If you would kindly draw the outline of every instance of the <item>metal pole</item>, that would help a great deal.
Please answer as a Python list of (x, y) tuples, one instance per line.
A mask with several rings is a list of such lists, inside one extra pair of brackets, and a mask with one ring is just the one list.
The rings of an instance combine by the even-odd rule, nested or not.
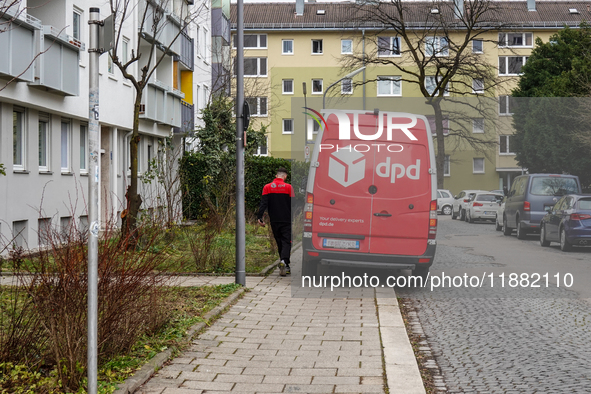
[(88, 305), (87, 364), (88, 394), (97, 394), (97, 361), (98, 313), (98, 237), (99, 229), (98, 212), (99, 192), (98, 181), (99, 177), (98, 166), (99, 122), (99, 58), (100, 54), (99, 43), (99, 28), (100, 8), (92, 7), (89, 11), (89, 114), (89, 156), (88, 199), (89, 203), (88, 212), (90, 224), (88, 246)]
[(245, 204), (244, 200), (245, 196), (244, 179), (244, 120), (243, 116), (244, 96), (244, 63), (243, 54), (244, 34), (243, 11), (243, 0), (237, 0), (237, 57), (236, 112), (237, 116), (236, 123), (236, 236), (235, 240), (236, 244), (236, 262), (235, 283), (246, 286), (245, 269)]

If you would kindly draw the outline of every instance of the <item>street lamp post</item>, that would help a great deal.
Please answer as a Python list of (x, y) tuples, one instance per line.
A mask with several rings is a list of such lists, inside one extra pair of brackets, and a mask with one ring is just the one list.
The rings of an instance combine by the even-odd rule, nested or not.
[(344, 76), (333, 83), (326, 89), (323, 95), (323, 109), (325, 109), (325, 103), (326, 95), (330, 89), (340, 82), (345, 79), (349, 79), (353, 77), (364, 70), (365, 70), (366, 66), (364, 66)]

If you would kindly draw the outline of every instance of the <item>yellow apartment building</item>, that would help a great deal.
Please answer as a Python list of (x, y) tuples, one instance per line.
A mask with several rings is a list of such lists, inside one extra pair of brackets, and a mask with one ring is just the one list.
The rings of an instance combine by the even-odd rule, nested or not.
[[(380, 21), (358, 20), (359, 7), (375, 7), (376, 4), (308, 2), (297, 0), (291, 3), (244, 3), (244, 20), (245, 96), (250, 105), (253, 121), (268, 125), (268, 145), (259, 153), (302, 161), (306, 156), (306, 135), (318, 127), (304, 108), (322, 109), (329, 108), (411, 112), (433, 117), (433, 110), (410, 73), (418, 71), (409, 66), (409, 75), (404, 75), (391, 64), (378, 64), (368, 61), (363, 70), (344, 67), (346, 60), (353, 56), (404, 62), (409, 49), (402, 38)], [(563, 26), (577, 27), (583, 20), (591, 20), (589, 2), (550, 1), (494, 1), (494, 8), (482, 23), (482, 30), (465, 50), (478, 63), (488, 65), (493, 77), (487, 80), (464, 75), (451, 81), (445, 93), (444, 128), (452, 131), (445, 139), (444, 188), (456, 193), (463, 189), (499, 189), (510, 184), (513, 178), (527, 170), (518, 166), (511, 148), (512, 125), (510, 92), (516, 85), (519, 74), (538, 38), (545, 42)], [(438, 56), (449, 56), (449, 47), (463, 39), (466, 31), (458, 21), (473, 9), (468, 1), (451, 0), (438, 2), (405, 2), (405, 20), (411, 30), (410, 37), (420, 44), (411, 47), (425, 52), (437, 51)], [(488, 103), (495, 115), (486, 115), (468, 110), (460, 116), (452, 103), (456, 100), (475, 100)], [(454, 135), (453, 130), (460, 130), (471, 139), (494, 141), (485, 147), (474, 148), (466, 139)], [(428, 21), (439, 16), (445, 19), (445, 27), (457, 26), (444, 33), (438, 33)], [(232, 3), (231, 18), (234, 48), (236, 28), (236, 5)], [(436, 77), (428, 75), (431, 69), (427, 65), (425, 86)], [(344, 78), (348, 73), (360, 71), (350, 78)], [(435, 31), (432, 37), (424, 31)]]

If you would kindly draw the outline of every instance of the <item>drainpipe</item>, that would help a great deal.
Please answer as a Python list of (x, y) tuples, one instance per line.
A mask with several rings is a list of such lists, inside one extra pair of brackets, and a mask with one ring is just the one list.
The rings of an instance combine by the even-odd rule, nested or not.
[[(363, 83), (363, 108), (361, 109), (365, 110), (366, 108), (366, 69), (364, 68), (363, 71), (362, 77)], [(363, 62), (363, 66), (365, 67), (366, 65), (365, 43), (365, 29), (362, 29), (362, 44)]]
[[(128, 139), (133, 133), (133, 131), (129, 131), (124, 137), (124, 148), (126, 153), (125, 156), (125, 166), (127, 166), (128, 159), (130, 159), (130, 153), (128, 150), (129, 145), (128, 143)], [(124, 168), (123, 176), (125, 181), (124, 184), (127, 185), (127, 168)], [(126, 192), (126, 191), (127, 190), (123, 191)]]

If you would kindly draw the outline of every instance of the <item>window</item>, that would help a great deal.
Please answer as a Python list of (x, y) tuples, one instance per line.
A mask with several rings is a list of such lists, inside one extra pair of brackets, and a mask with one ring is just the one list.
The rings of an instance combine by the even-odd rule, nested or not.
[(425, 37), (425, 54), (429, 57), (434, 56), (441, 57), (449, 55), (449, 46), (448, 41), (446, 37)]
[(476, 94), (483, 94), (484, 92), (484, 80), (479, 78), (474, 78), (472, 81), (472, 92)]
[(282, 133), (285, 134), (293, 134), (294, 129), (293, 124), (293, 119), (283, 119), (283, 128)]
[[(437, 85), (435, 77), (436, 76), (426, 76), (425, 79), (425, 87), (427, 91), (430, 95), (433, 95), (437, 88), (438, 83)], [(449, 96), (449, 90), (447, 84), (444, 89), (444, 96)], [(441, 81), (442, 77), (437, 77), (437, 81)]]
[[(426, 117), (428, 121), (431, 131), (432, 136), (436, 136), (436, 125), (435, 116), (433, 115), (427, 115)], [(444, 115), (442, 120), (443, 132), (444, 136), (449, 134), (449, 117), (446, 115)]]
[(250, 98), (246, 98), (250, 108), (250, 112), (251, 116), (256, 117), (267, 116), (267, 97), (252, 97)]
[(322, 54), (323, 52), (323, 44), (322, 39), (313, 39), (312, 42), (312, 54)]
[(523, 66), (527, 62), (528, 56), (499, 56), (499, 75), (519, 75)]
[(341, 42), (341, 54), (352, 54), (353, 52), (353, 47), (352, 49), (353, 41), (350, 39), (342, 39)]
[(378, 36), (378, 56), (400, 56), (400, 45), (401, 41), (399, 37)]
[(484, 133), (484, 118), (474, 118), (473, 120), (472, 118), (473, 133), (477, 134), (482, 133)]
[(473, 173), (484, 173), (484, 158), (473, 158)]
[(353, 92), (353, 84), (351, 79), (343, 79), (341, 82), (341, 94), (352, 94)]
[(515, 106), (515, 102), (514, 98), (510, 96), (505, 95), (503, 96), (499, 96), (499, 114), (502, 115), (512, 115)]
[(50, 154), (50, 143), (49, 116), (40, 114), (39, 119), (39, 144), (39, 172), (49, 172)]
[(62, 121), (61, 126), (61, 170), (64, 174), (70, 172), (70, 149), (71, 145), (70, 126), (70, 121)]
[(285, 39), (283, 40), (282, 41), (282, 54), (286, 55), (286, 54), (290, 55), (294, 54), (294, 43), (293, 39)]
[(121, 59), (123, 64), (126, 64), (129, 60), (129, 39), (124, 37), (122, 43), (122, 50)]
[(323, 92), (323, 80), (321, 79), (312, 79), (312, 94), (322, 94)]
[(514, 154), (516, 153), (512, 151), (512, 142), (513, 136), (511, 135), (502, 135), (500, 136), (499, 147), (499, 153), (502, 155), (509, 155)]
[(49, 244), (51, 240), (51, 218), (38, 218), (38, 246), (45, 246)]
[(472, 53), (483, 53), (483, 40), (479, 39), (473, 39), (472, 42)]
[(82, 21), (81, 11), (75, 9), (73, 12), (72, 32), (72, 36), (76, 39), (80, 41), (81, 39), (81, 19)]
[(25, 171), (26, 154), (26, 148), (24, 128), (24, 110), (13, 110), (13, 169), (17, 171)]
[(533, 47), (533, 33), (499, 33), (498, 38), (499, 36), (498, 45), (500, 47)]
[(401, 96), (401, 77), (397, 76), (379, 76), (377, 83), (377, 96)]
[(444, 168), (443, 170), (444, 176), (450, 176), (450, 155), (445, 155), (444, 160)]
[(293, 86), (293, 80), (291, 79), (284, 79), (282, 85), (282, 93), (285, 94), (292, 94), (294, 93)]
[[(267, 57), (262, 57), (258, 58), (256, 57), (244, 57), (244, 76), (267, 76)], [(235, 72), (236, 75), (236, 69)]]
[(112, 57), (112, 50), (110, 50), (109, 52), (108, 50), (107, 56), (108, 68), (108, 72), (109, 74), (113, 74), (114, 72), (113, 61), (111, 55)]
[(268, 156), (268, 139), (269, 138), (265, 137), (265, 141), (264, 145), (262, 145), (258, 146), (257, 150), (256, 155), (261, 156)]
[(87, 159), (88, 139), (88, 125), (80, 125), (80, 167), (81, 173), (88, 173)]
[[(267, 48), (267, 34), (244, 34), (244, 48), (255, 49), (263, 49)], [(237, 35), (233, 35), (233, 45), (235, 49), (237, 46)]]

